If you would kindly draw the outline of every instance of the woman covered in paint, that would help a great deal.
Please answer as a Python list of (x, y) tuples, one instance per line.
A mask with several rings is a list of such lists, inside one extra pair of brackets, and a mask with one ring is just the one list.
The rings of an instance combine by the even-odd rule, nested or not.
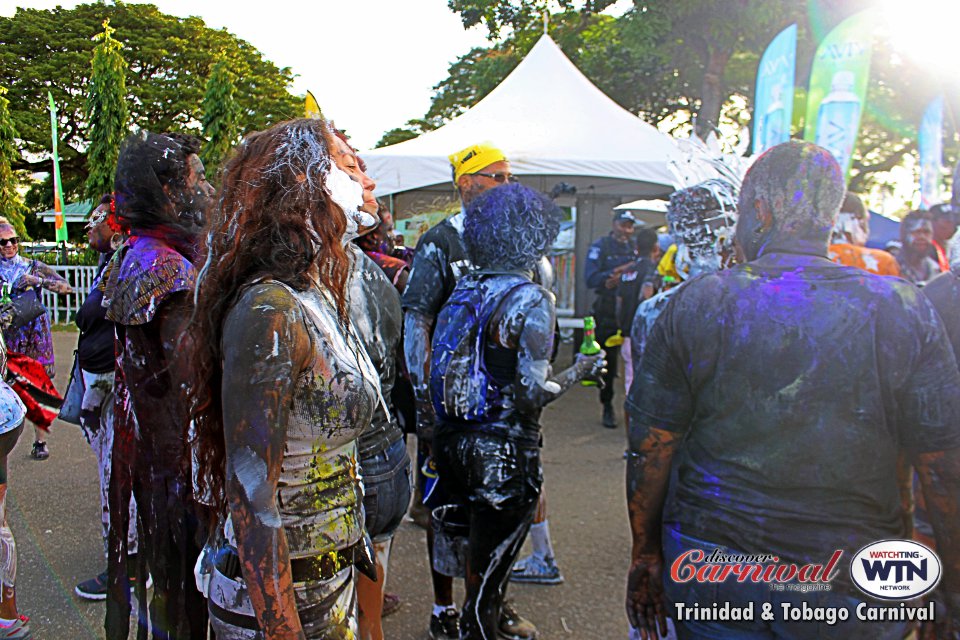
[[(66, 280), (43, 262), (19, 255), (19, 236), (11, 223), (4, 218), (0, 222), (0, 282), (9, 286), (13, 292), (25, 291), (30, 288), (49, 290), (59, 295), (65, 295), (74, 292)], [(54, 351), (49, 316), (44, 312), (34, 320), (18, 328), (8, 327), (4, 329), (3, 336), (9, 350), (37, 361), (51, 379), (55, 377)], [(41, 461), (49, 457), (45, 436), (52, 420), (32, 420), (35, 425), (35, 440), (31, 456)]]
[(470, 540), (466, 571), (466, 600), (461, 619), (461, 638), (494, 638), (510, 570), (534, 517), (542, 482), (540, 416), (543, 407), (583, 378), (598, 379), (603, 372), (603, 355), (579, 356), (571, 367), (554, 376), (550, 364), (554, 335), (555, 299), (552, 293), (532, 281), (534, 270), (559, 232), (559, 209), (548, 198), (524, 186), (513, 184), (495, 188), (479, 196), (467, 207), (463, 236), (467, 250), (478, 270), (462, 278), (441, 311), (434, 331), (430, 389), (438, 419), (433, 444), (443, 488), (463, 500), (470, 515)]
[(371, 419), (378, 400), (378, 377), (348, 318), (347, 288), (350, 264), (343, 244), (356, 236), (358, 226), (373, 223), (372, 215), (361, 213), (362, 189), (330, 158), (335, 143), (325, 121), (301, 119), (283, 123), (247, 137), (224, 169), (218, 204), (207, 227), (204, 264), (199, 275), (194, 333), (198, 378), (192, 391), (200, 485), (220, 522), (214, 529), (216, 558), (209, 584), (210, 619), (218, 640), (246, 638), (354, 638), (357, 634), (354, 565), (370, 559), (363, 542), (362, 494), (356, 439)]

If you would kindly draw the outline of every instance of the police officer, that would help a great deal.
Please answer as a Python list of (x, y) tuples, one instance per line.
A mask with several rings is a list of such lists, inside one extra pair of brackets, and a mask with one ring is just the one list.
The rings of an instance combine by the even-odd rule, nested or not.
[(614, 216), (610, 233), (594, 242), (590, 247), (585, 266), (586, 285), (597, 293), (593, 308), (593, 314), (595, 318), (597, 339), (606, 351), (607, 371), (600, 393), (600, 400), (603, 406), (602, 423), (607, 428), (617, 428), (613, 406), (614, 388), (613, 384), (618, 367), (619, 345), (614, 342), (607, 344), (607, 340), (623, 329), (629, 334), (629, 327), (620, 327), (617, 310), (617, 293), (622, 274), (634, 268), (639, 255), (633, 235), (636, 219), (629, 211), (618, 211)]

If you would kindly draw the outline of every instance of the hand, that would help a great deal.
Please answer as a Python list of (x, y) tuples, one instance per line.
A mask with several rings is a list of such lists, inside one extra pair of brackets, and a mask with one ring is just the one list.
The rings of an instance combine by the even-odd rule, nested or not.
[(935, 603), (936, 612), (934, 621), (925, 621), (920, 624), (919, 640), (960, 640), (960, 593), (945, 592), (937, 588), (928, 598)]
[(42, 279), (40, 277), (30, 274), (23, 274), (16, 282), (14, 286), (15, 289), (24, 289), (30, 287), (34, 287), (38, 286), (42, 283)]
[(603, 384), (603, 377), (607, 372), (606, 368), (605, 351), (602, 350), (596, 354), (588, 355), (578, 353), (576, 356), (576, 362), (578, 370), (582, 372), (582, 378)]
[(616, 289), (620, 282), (620, 273), (614, 273), (605, 280), (604, 285), (606, 289)]
[(628, 574), (626, 600), (626, 611), (630, 624), (639, 630), (641, 640), (652, 640), (667, 635), (666, 615), (663, 591), (662, 572), (663, 559), (661, 553), (641, 555), (632, 561)]

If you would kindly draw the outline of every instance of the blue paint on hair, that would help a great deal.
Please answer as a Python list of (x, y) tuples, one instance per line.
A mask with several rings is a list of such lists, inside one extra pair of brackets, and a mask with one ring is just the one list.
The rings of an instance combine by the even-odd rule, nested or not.
[(561, 212), (558, 206), (544, 194), (519, 184), (508, 184), (486, 191), (471, 202), (466, 211), (463, 235), (464, 242), (471, 259), (478, 268), (503, 270), (532, 269), (547, 252), (559, 233)]

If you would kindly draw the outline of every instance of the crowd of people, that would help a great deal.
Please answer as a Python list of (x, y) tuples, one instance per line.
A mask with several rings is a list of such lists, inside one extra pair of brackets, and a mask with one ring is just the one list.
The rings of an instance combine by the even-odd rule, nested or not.
[[(517, 183), (506, 155), (491, 144), (474, 144), (449, 156), (461, 210), (423, 234), (414, 253), (395, 246), (391, 217), (348, 138), (322, 119), (298, 119), (247, 136), (228, 158), (213, 188), (205, 176), (197, 138), (140, 131), (121, 144), (114, 192), (103, 196), (86, 226), (89, 244), (102, 258), (76, 321), (80, 330), (73, 381), (82, 389), (78, 422), (97, 459), (106, 570), (76, 586), (79, 597), (106, 601), (106, 638), (128, 638), (134, 595), (141, 637), (185, 639), (325, 638), (383, 640), (382, 618), (396, 608), (399, 596), (386, 591), (391, 542), (408, 509), (423, 512), (434, 599), (427, 632), (432, 639), (537, 639), (538, 629), (505, 598), (509, 581), (557, 584), (563, 581), (550, 537), (540, 455), (542, 408), (582, 381), (598, 387), (604, 427), (617, 428), (614, 400), (621, 354), (627, 383), (627, 498), (634, 545), (627, 582), (627, 617), (641, 638), (659, 637), (674, 606), (713, 602), (799, 602), (807, 595), (739, 581), (702, 585), (665, 578), (664, 568), (691, 549), (774, 554), (783, 562), (816, 563), (827, 550), (855, 551), (869, 542), (930, 532), (945, 568), (941, 585), (932, 597), (941, 612), (926, 638), (960, 634), (960, 383), (960, 285), (950, 263), (959, 210), (947, 204), (905, 216), (898, 255), (867, 248), (868, 215), (860, 199), (845, 191), (839, 167), (827, 151), (809, 143), (787, 142), (758, 157), (740, 185), (719, 178), (678, 190), (670, 197), (664, 238), (626, 212), (614, 214), (611, 233), (591, 245), (582, 275), (594, 296), (600, 353), (576, 354), (568, 368), (553, 370), (559, 334), (548, 252), (559, 232), (562, 212), (550, 197)], [(50, 456), (43, 435), (54, 415), (37, 397), (53, 390), (52, 342), (46, 313), (24, 320), (0, 303), (9, 385), (0, 385), (0, 639), (33, 637), (15, 602), (16, 552), (5, 518), (6, 458), (28, 419), (37, 427), (33, 458)], [(832, 626), (755, 621), (675, 620), (680, 638), (903, 638), (906, 622)], [(49, 266), (20, 257), (15, 228), (0, 220), (0, 281), (15, 292), (71, 289)], [(844, 607), (863, 598), (841, 574), (819, 604)], [(464, 579), (465, 602), (454, 603), (454, 579)], [(407, 454), (409, 435), (417, 436), (416, 461)], [(532, 555), (517, 558), (528, 537)]]
[[(106, 601), (106, 638), (127, 638), (135, 595), (140, 632), (163, 638), (383, 638), (382, 620), (399, 598), (385, 591), (391, 541), (410, 504), (413, 476), (405, 435), (418, 434), (417, 503), (427, 504), (431, 561), (434, 537), (448, 535), (433, 509), (457, 505), (465, 522), (468, 553), (457, 574), (465, 578), (467, 597), (461, 612), (453, 601), (452, 576), (433, 572), (436, 600), (427, 631), (435, 639), (487, 637), (536, 638), (538, 630), (503, 600), (508, 579), (560, 583), (547, 528), (539, 454), (540, 410), (576, 382), (605, 374), (603, 353), (580, 358), (554, 375), (556, 313), (546, 253), (559, 232), (560, 210), (548, 197), (515, 183), (503, 153), (488, 144), (472, 145), (450, 159), (463, 210), (428, 233), (415, 253), (395, 246), (390, 214), (373, 196), (375, 185), (345, 136), (322, 119), (300, 119), (247, 136), (225, 163), (216, 191), (206, 179), (198, 140), (183, 134), (137, 133), (121, 145), (114, 192), (103, 196), (86, 225), (89, 246), (101, 255), (94, 282), (75, 319), (80, 330), (70, 390), (81, 389), (78, 423), (98, 462), (106, 570), (76, 586), (79, 597)], [(17, 357), (54, 396), (52, 342), (47, 314), (19, 322), (13, 305), (2, 315), (12, 365)], [(13, 291), (70, 293), (67, 283), (45, 264), (20, 258), (14, 227), (0, 224), (0, 279)], [(0, 450), (9, 454), (27, 417), (38, 426), (34, 458), (49, 456), (42, 434), (56, 415), (47, 408), (34, 415), (16, 387), (20, 371), (0, 390), (7, 419), (0, 429)], [(28, 619), (18, 614), (14, 598), (15, 554), (11, 532), (0, 526), (0, 638), (31, 638)], [(513, 566), (531, 525), (537, 527), (533, 554)], [(485, 365), (472, 367), (469, 358), (482, 351)]]

